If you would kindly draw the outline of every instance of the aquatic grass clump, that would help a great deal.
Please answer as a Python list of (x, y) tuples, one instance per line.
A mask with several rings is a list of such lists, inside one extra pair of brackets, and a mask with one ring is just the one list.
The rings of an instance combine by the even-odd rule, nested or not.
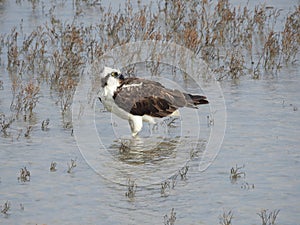
[(41, 128), (43, 131), (48, 131), (49, 130), (48, 126), (50, 122), (50, 120), (48, 117), (47, 119), (42, 121)]
[(9, 134), (8, 130), (11, 125), (15, 120), (16, 119), (12, 116), (8, 118), (7, 118), (5, 114), (1, 113), (0, 114), (0, 118), (1, 134), (2, 132), (4, 136), (7, 137), (9, 136)]
[[(33, 115), (33, 111), (40, 98), (40, 87), (39, 85), (34, 83), (35, 82), (30, 82), (26, 84), (25, 85), (21, 83), (21, 84), (15, 86), (15, 89), (12, 102), (11, 104), (11, 108), (16, 114), (17, 118), (21, 115), (23, 116), (23, 120), (26, 121), (32, 117)], [(18, 88), (18, 93), (16, 94), (15, 90), (16, 92)]]
[(30, 175), (31, 177), (30, 171), (28, 171), (26, 167), (20, 169), (20, 174), (18, 178), (18, 181), (21, 182), (29, 182), (30, 180)]
[(120, 153), (129, 152), (130, 150), (130, 142), (126, 140), (121, 140), (120, 146), (119, 149)]
[(131, 180), (130, 177), (127, 181), (127, 187), (128, 189), (126, 193), (125, 192), (125, 196), (129, 198), (131, 200), (133, 200), (135, 196), (137, 188), (137, 184), (136, 184), (135, 180)]
[(267, 209), (263, 209), (258, 213), (256, 214), (261, 218), (262, 222), (262, 225), (274, 225), (278, 215), (280, 211), (276, 209), (268, 213), (268, 210)]
[(164, 225), (174, 225), (176, 220), (176, 213), (173, 207), (170, 214), (170, 216), (167, 215), (167, 213), (164, 217)]
[(233, 211), (231, 210), (227, 211), (229, 212), (224, 211), (222, 215), (219, 218), (219, 223), (222, 225), (231, 225), (232, 223), (233, 215)]
[(171, 181), (167, 180), (161, 183), (161, 197), (165, 197), (169, 196), (170, 192), (169, 194), (170, 190), (170, 182)]
[[(74, 168), (77, 166), (76, 161), (76, 160), (71, 159), (70, 165), (68, 162), (67, 166), (68, 164), (68, 168), (67, 173), (72, 173)], [(51, 165), (54, 166), (54, 165), (55, 164)], [(56, 164), (55, 165), (56, 167)]]
[(187, 161), (183, 167), (182, 167), (175, 173), (167, 179), (162, 182), (161, 181), (160, 191), (161, 197), (167, 197), (171, 194), (172, 190), (173, 189), (174, 189), (178, 182), (178, 179), (180, 176), (180, 180), (183, 181), (187, 181), (187, 175), (190, 167), (189, 165), (190, 161), (197, 159), (200, 155), (202, 151), (200, 150), (204, 148), (205, 148), (205, 143), (198, 143), (196, 147), (191, 150), (190, 151), (190, 159), (188, 160)]
[(11, 209), (11, 205), (9, 201), (6, 201), (2, 207), (1, 205), (1, 213), (5, 214), (6, 215), (7, 215), (9, 210)]
[(180, 173), (175, 173), (175, 174), (166, 180), (162, 182), (161, 183), (161, 197), (168, 197), (170, 195), (171, 191), (171, 189), (174, 189), (177, 183), (177, 178), (179, 174)]
[[(230, 173), (230, 180), (232, 184), (240, 184), (241, 189), (246, 190), (254, 189), (256, 185), (248, 183), (245, 179), (246, 177), (246, 173), (243, 171), (241, 170), (245, 168), (245, 165), (239, 167), (237, 164), (236, 166), (231, 168)], [(242, 181), (238, 181), (241, 179), (242, 179)]]
[(199, 158), (201, 151), (197, 149), (194, 149), (190, 150), (190, 159), (193, 160), (197, 158)]
[(76, 89), (77, 82), (74, 78), (70, 77), (66, 76), (68, 77), (61, 77), (56, 87), (56, 89), (58, 93), (58, 99), (56, 103), (60, 105), (61, 110), (62, 114), (66, 114), (70, 109), (72, 102), (74, 93)]
[(282, 32), (281, 46), (281, 50), (283, 55), (284, 62), (286, 63), (290, 62), (295, 63), (296, 61), (297, 55), (299, 51), (300, 39), (299, 35), (300, 25), (300, 5), (294, 7), (294, 12), (289, 13), (289, 14), (286, 19), (284, 29)]
[(186, 180), (187, 179), (186, 175), (187, 177), (187, 173), (189, 169), (189, 167), (190, 166), (186, 165), (184, 166), (179, 170), (179, 174), (181, 178), (181, 180)]
[(54, 172), (57, 171), (57, 167), (56, 169), (57, 163), (53, 161), (52, 163), (51, 161), (50, 168), (50, 172)]
[(29, 138), (30, 137), (30, 133), (33, 129), (33, 126), (29, 125), (28, 127), (27, 125), (26, 132), (25, 131), (24, 136), (25, 138)]
[(214, 125), (214, 117), (213, 113), (210, 113), (210, 115), (207, 115), (207, 127), (210, 127)]
[(240, 170), (243, 169), (245, 166), (244, 165), (240, 167), (239, 168), (237, 164), (236, 166), (231, 168), (230, 173), (230, 179), (232, 183), (234, 183), (239, 179), (243, 177), (244, 179), (246, 175), (247, 174), (243, 171)]

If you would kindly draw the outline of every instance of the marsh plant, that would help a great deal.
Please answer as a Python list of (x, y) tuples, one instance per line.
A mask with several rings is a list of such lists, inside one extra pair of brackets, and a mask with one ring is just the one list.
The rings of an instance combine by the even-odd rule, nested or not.
[(137, 188), (137, 184), (136, 184), (135, 180), (131, 180), (130, 177), (127, 181), (127, 193), (126, 191), (125, 196), (129, 198), (129, 199), (133, 199), (135, 196)]
[(161, 183), (161, 197), (165, 197), (169, 196), (170, 192), (170, 187), (171, 189), (170, 185), (170, 181), (168, 180), (167, 180)]
[(170, 216), (167, 215), (167, 213), (164, 217), (164, 225), (174, 225), (176, 220), (176, 213), (173, 207), (170, 214)]
[(214, 125), (214, 119), (212, 115), (208, 115), (207, 118), (207, 127), (210, 127)]
[(201, 152), (199, 149), (195, 149), (193, 148), (190, 152), (190, 159), (193, 160), (199, 158), (199, 156)]
[(15, 118), (11, 116), (12, 117), (7, 118), (5, 114), (1, 113), (0, 116), (0, 120), (1, 132), (1, 134), (2, 132), (5, 137), (9, 136), (9, 131), (8, 131), (11, 125), (15, 120)]
[(50, 172), (54, 172), (57, 171), (57, 167), (56, 169), (57, 163), (53, 161), (52, 161), (50, 165)]
[(160, 194), (161, 192), (161, 197), (168, 197), (170, 194), (172, 189), (175, 189), (176, 183), (177, 185), (177, 178), (179, 174), (179, 173), (180, 172), (176, 173), (166, 180), (161, 183), (161, 189)]
[(276, 224), (275, 222), (278, 215), (280, 211), (276, 209), (270, 212), (269, 213), (267, 209), (263, 209), (258, 213), (256, 214), (261, 218), (262, 224), (263, 225), (272, 225)]
[(170, 188), (173, 189), (174, 189), (177, 183), (177, 180), (178, 174), (175, 174), (169, 178), (170, 182)]
[(48, 117), (47, 119), (42, 121), (41, 128), (44, 132), (45, 131), (49, 130), (48, 126), (50, 122), (50, 120)]
[(130, 142), (127, 140), (121, 140), (119, 149), (120, 153), (127, 152), (131, 151), (130, 150)]
[(237, 164), (236, 166), (231, 168), (230, 173), (230, 179), (232, 183), (236, 183), (237, 180), (241, 178), (245, 178), (246, 174), (244, 171), (241, 170), (245, 167), (244, 165), (240, 167)]
[(190, 151), (190, 158), (187, 163), (190, 161), (191, 161), (195, 160), (199, 158), (201, 154), (204, 150), (206, 148), (206, 144), (208, 144), (204, 141), (205, 142), (199, 141), (195, 146), (194, 145)]
[(33, 115), (33, 111), (37, 104), (40, 97), (39, 93), (40, 89), (39, 85), (34, 83), (35, 82), (30, 82), (24, 85), (22, 83), (20, 84), (16, 84), (15, 89), (13, 93), (13, 100), (11, 104), (11, 109), (16, 113), (17, 119), (21, 114), (23, 117), (24, 121), (26, 121), (32, 117)]
[[(67, 173), (72, 173), (74, 168), (77, 166), (76, 162), (76, 158), (75, 160), (71, 159), (70, 163), (66, 164), (68, 165), (68, 168)], [(55, 165), (56, 167), (56, 164)]]
[(186, 165), (179, 170), (179, 174), (182, 180), (186, 180), (187, 178), (187, 173), (189, 169), (189, 167), (190, 166)]
[(1, 213), (6, 214), (7, 214), (10, 209), (11, 209), (11, 205), (9, 201), (6, 201), (2, 207), (1, 205)]
[(224, 225), (232, 225), (233, 214), (232, 210), (227, 211), (229, 212), (224, 211), (222, 215), (219, 216), (219, 224)]
[(30, 133), (33, 129), (33, 126), (29, 125), (30, 126), (27, 126), (25, 134), (24, 132), (24, 137), (28, 138), (29, 136), (30, 138)]
[(20, 169), (20, 173), (18, 179), (19, 182), (28, 182), (30, 181), (30, 177), (31, 175), (29, 169), (28, 171), (26, 167)]
[(255, 188), (255, 185), (247, 182), (246, 179), (246, 174), (243, 170), (245, 167), (245, 165), (241, 166), (236, 165), (236, 166), (231, 168), (230, 173), (230, 180), (232, 184), (239, 184), (242, 190), (250, 190)]

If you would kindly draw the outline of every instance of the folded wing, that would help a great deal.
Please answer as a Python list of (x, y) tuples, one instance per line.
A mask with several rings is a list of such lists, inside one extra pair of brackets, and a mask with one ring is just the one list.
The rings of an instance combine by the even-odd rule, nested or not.
[(148, 115), (154, 117), (163, 117), (168, 116), (176, 110), (181, 107), (191, 107), (195, 108), (199, 104), (207, 104), (208, 102), (205, 96), (186, 94), (188, 93), (183, 93), (178, 90), (173, 90), (165, 88), (164, 86), (157, 82), (144, 79), (132, 78), (126, 78), (118, 88), (114, 94), (114, 98), (115, 102), (119, 107), (128, 112), (134, 115), (140, 115), (138, 116)]

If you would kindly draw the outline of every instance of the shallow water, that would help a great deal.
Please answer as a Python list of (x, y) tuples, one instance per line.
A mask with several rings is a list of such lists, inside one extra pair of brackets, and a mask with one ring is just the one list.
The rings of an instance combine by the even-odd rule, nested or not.
[[(173, 207), (176, 213), (176, 224), (218, 224), (220, 215), (225, 211), (233, 210), (233, 224), (261, 224), (258, 214), (261, 209), (280, 210), (277, 220), (278, 224), (290, 225), (299, 223), (300, 201), (300, 155), (299, 150), (300, 142), (299, 65), (283, 68), (277, 75), (267, 75), (258, 80), (243, 78), (237, 81), (224, 81), (220, 84), (223, 92), (227, 111), (226, 132), (219, 154), (207, 170), (199, 172), (200, 158), (207, 144), (212, 127), (207, 126), (206, 116), (210, 114), (209, 106), (203, 106), (200, 110), (186, 109), (181, 111), (182, 118), (174, 121), (174, 127), (166, 127), (167, 120), (155, 130), (146, 125), (139, 139), (134, 140), (129, 137), (129, 128), (127, 123), (105, 112), (100, 102), (95, 102), (95, 129), (100, 137), (103, 148), (95, 149), (96, 153), (83, 150), (78, 147), (76, 139), (71, 130), (65, 126), (70, 118), (62, 118), (60, 110), (49, 88), (41, 88), (42, 96), (36, 108), (33, 122), (33, 130), (29, 138), (12, 138), (0, 137), (0, 206), (9, 200), (11, 208), (7, 215), (0, 213), (0, 224), (164, 224), (164, 215), (169, 215)], [(33, 14), (31, 4), (24, 2), (20, 6), (12, 1), (4, 1), (0, 7), (1, 33), (7, 33), (14, 25), (18, 26), (20, 18), (24, 18), (24, 33), (41, 22), (41, 8), (36, 9)], [(11, 102), (11, 84), (5, 68), (1, 65), (0, 79), (4, 84), (4, 89), (0, 91), (0, 112), (7, 113)], [(173, 176), (188, 163), (189, 169), (185, 180), (177, 176), (175, 189), (168, 189), (165, 197), (161, 196), (161, 182)], [(126, 180), (131, 177), (136, 178), (137, 188), (134, 199), (128, 198), (124, 195), (128, 191)], [(241, 169), (246, 175), (235, 182), (230, 181), (230, 169), (236, 165), (245, 167)], [(193, 92), (200, 90), (190, 79), (186, 83), (178, 77), (173, 80), (186, 90)], [(32, 173), (30, 182), (18, 182), (19, 170), (25, 166)], [(74, 8), (72, 3), (57, 5), (62, 8), (66, 7), (68, 13), (60, 15), (68, 20)], [(200, 134), (194, 135), (193, 121), (187, 118), (199, 118)], [(41, 121), (50, 118), (49, 130), (41, 131)], [(66, 173), (71, 159), (76, 159), (76, 166), (71, 173)], [(57, 162), (57, 172), (50, 172), (49, 168), (52, 161)], [(88, 142), (92, 140), (92, 134), (86, 132), (82, 138)], [(93, 14), (88, 15), (86, 21), (91, 21)], [(200, 157), (191, 158), (192, 151)], [(148, 77), (148, 73), (144, 71), (143, 76)], [(16, 130), (22, 124), (13, 126)], [(297, 4), (297, 0), (290, 3)]]

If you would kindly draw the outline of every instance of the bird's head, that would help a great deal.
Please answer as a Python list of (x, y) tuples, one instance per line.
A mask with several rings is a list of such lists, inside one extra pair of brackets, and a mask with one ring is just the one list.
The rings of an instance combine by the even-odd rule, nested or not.
[(101, 75), (101, 86), (104, 90), (105, 95), (107, 95), (109, 92), (112, 96), (115, 91), (120, 85), (122, 80), (124, 80), (124, 76), (122, 75), (120, 70), (107, 67), (104, 67), (104, 69)]

